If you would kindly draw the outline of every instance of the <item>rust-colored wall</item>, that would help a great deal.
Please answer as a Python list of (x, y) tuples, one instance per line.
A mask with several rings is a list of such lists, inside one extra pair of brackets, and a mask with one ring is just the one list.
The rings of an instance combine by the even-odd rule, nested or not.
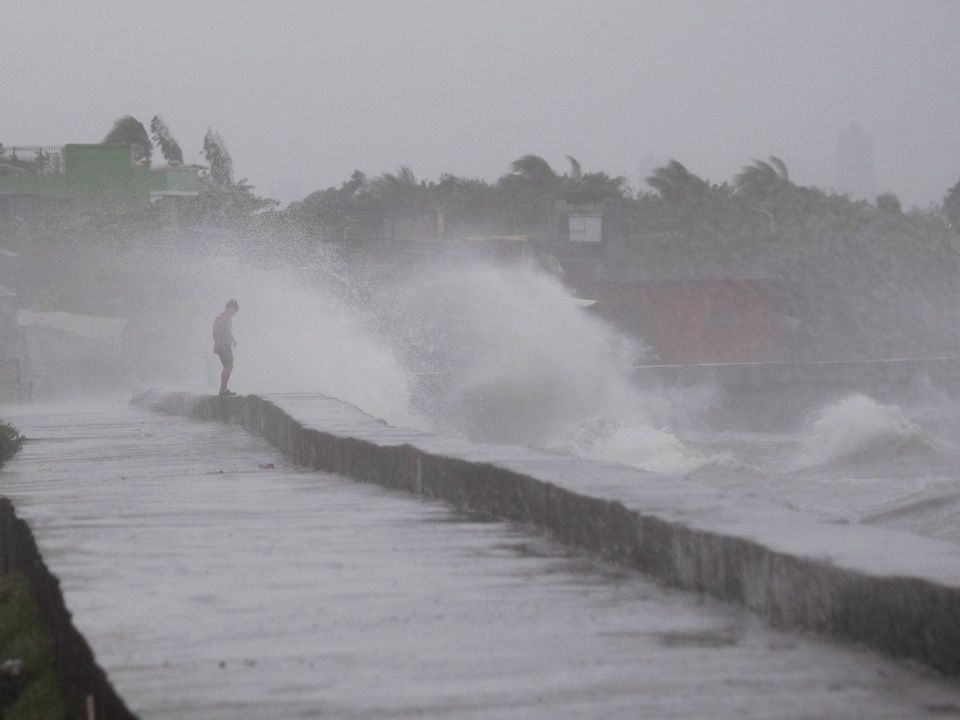
[(790, 339), (777, 289), (765, 281), (745, 280), (684, 280), (680, 281), (598, 281), (586, 284), (580, 291), (585, 297), (598, 300), (597, 313), (640, 338), (651, 347), (659, 360), (666, 363), (690, 363), (788, 360)]

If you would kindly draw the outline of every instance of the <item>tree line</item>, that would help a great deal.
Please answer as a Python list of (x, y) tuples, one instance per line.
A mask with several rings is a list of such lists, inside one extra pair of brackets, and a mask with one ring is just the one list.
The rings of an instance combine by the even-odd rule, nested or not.
[[(793, 181), (786, 163), (776, 157), (751, 160), (730, 180), (715, 184), (674, 159), (653, 171), (642, 190), (633, 190), (625, 178), (586, 168), (571, 155), (560, 169), (533, 153), (514, 159), (494, 182), (446, 173), (435, 179), (419, 179), (408, 166), (371, 176), (357, 169), (338, 185), (320, 189), (286, 207), (256, 194), (245, 178), (237, 179), (232, 157), (221, 134), (210, 128), (203, 137), (199, 198), (183, 203), (181, 223), (221, 225), (233, 229), (240, 242), (278, 257), (299, 255), (324, 242), (384, 233), (384, 219), (443, 215), (447, 237), (510, 235), (547, 236), (556, 203), (598, 203), (618, 217), (624, 252), (606, 261), (605, 276), (667, 278), (712, 277), (772, 279), (788, 292), (796, 286), (797, 315), (817, 319), (821, 344), (827, 343), (832, 357), (889, 357), (897, 353), (944, 354), (960, 350), (956, 330), (960, 324), (960, 182), (948, 190), (940, 206), (906, 212), (895, 195), (886, 193), (868, 202)], [(63, 214), (20, 231), (0, 225), (0, 242), (41, 257), (52, 268), (60, 250), (72, 248), (102, 257), (135, 237), (158, 238), (169, 221), (162, 206), (145, 204)], [(103, 141), (134, 145), (138, 161), (148, 162), (156, 152), (172, 165), (185, 162), (182, 146), (159, 114), (147, 126), (128, 115), (118, 120)], [(45, 305), (60, 307), (64, 281), (37, 284), (46, 289)]]
[[(511, 162), (508, 171), (494, 182), (447, 173), (434, 180), (420, 180), (408, 166), (372, 177), (357, 169), (339, 185), (318, 190), (282, 210), (274, 200), (256, 195), (246, 178), (235, 179), (233, 160), (220, 133), (208, 128), (201, 147), (207, 168), (201, 179), (197, 216), (256, 232), (289, 233), (321, 240), (343, 240), (352, 226), (361, 235), (386, 217), (409, 217), (442, 211), (450, 233), (543, 235), (549, 226), (551, 211), (557, 201), (576, 204), (601, 202), (615, 207), (623, 217), (627, 247), (640, 253), (672, 244), (703, 251), (714, 244), (729, 255), (732, 246), (774, 241), (804, 242), (823, 232), (825, 223), (840, 235), (872, 224), (885, 234), (892, 230), (914, 236), (957, 234), (960, 230), (960, 181), (947, 191), (940, 207), (905, 213), (895, 193), (883, 193), (873, 203), (794, 182), (785, 163), (777, 157), (751, 161), (730, 181), (712, 184), (675, 159), (654, 171), (646, 180), (649, 189), (634, 191), (625, 178), (600, 171), (585, 172), (577, 158), (567, 155), (568, 165), (561, 173), (539, 155), (527, 154)], [(118, 119), (103, 141), (134, 145), (138, 161), (150, 161), (155, 147), (169, 164), (183, 164), (183, 150), (163, 118), (155, 114), (147, 128), (130, 115)]]

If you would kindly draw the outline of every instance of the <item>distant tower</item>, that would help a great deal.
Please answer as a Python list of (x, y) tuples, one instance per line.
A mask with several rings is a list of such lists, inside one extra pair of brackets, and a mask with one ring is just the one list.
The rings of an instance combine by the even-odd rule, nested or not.
[(839, 135), (837, 145), (837, 188), (840, 192), (848, 194), (854, 199), (862, 199), (873, 200), (875, 192), (874, 183), (873, 139), (865, 133), (860, 125), (855, 124)]

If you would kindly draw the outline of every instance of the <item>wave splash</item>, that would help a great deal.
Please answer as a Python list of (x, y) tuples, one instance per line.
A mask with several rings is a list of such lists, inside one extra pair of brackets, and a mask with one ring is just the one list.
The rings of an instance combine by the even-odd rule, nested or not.
[(788, 465), (787, 470), (794, 471), (829, 465), (854, 462), (868, 458), (877, 459), (923, 447), (934, 450), (933, 443), (928, 441), (921, 426), (909, 418), (902, 408), (896, 405), (884, 405), (863, 394), (852, 394), (822, 408), (811, 416), (798, 453)]
[(557, 278), (531, 265), (502, 266), (475, 260), (469, 263), (433, 263), (417, 268), (386, 289), (378, 303), (384, 327), (411, 360), (410, 365), (425, 364), (429, 369), (414, 396), (436, 432), (463, 436), (480, 441), (544, 447), (594, 459), (626, 464), (657, 473), (684, 476), (716, 460), (690, 448), (667, 428), (682, 413), (670, 400), (639, 389), (632, 378), (634, 364), (648, 351), (584, 309)]

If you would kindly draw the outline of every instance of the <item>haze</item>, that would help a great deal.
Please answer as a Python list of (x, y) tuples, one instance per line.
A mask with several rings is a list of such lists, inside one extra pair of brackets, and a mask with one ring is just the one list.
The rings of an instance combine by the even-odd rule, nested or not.
[(345, 179), (355, 167), (375, 175), (407, 163), (421, 179), (447, 172), (492, 180), (507, 171), (513, 158), (533, 152), (560, 166), (571, 153), (587, 168), (625, 175), (637, 190), (651, 167), (673, 157), (712, 182), (726, 181), (754, 157), (782, 156), (796, 182), (830, 188), (837, 185), (837, 134), (856, 123), (875, 141), (875, 190), (896, 192), (907, 206), (939, 202), (960, 174), (960, 48), (955, 31), (960, 24), (960, 2), (589, 2), (516, 0), (373, 2), (99, 2), (0, 3), (5, 31), (0, 53), (4, 101), (0, 116), (0, 143), (12, 145), (100, 142), (116, 118), (129, 113), (145, 122), (159, 112), (182, 143), (188, 160), (201, 161), (200, 144), (207, 126), (220, 130), (242, 175), (262, 193), (288, 201)]

